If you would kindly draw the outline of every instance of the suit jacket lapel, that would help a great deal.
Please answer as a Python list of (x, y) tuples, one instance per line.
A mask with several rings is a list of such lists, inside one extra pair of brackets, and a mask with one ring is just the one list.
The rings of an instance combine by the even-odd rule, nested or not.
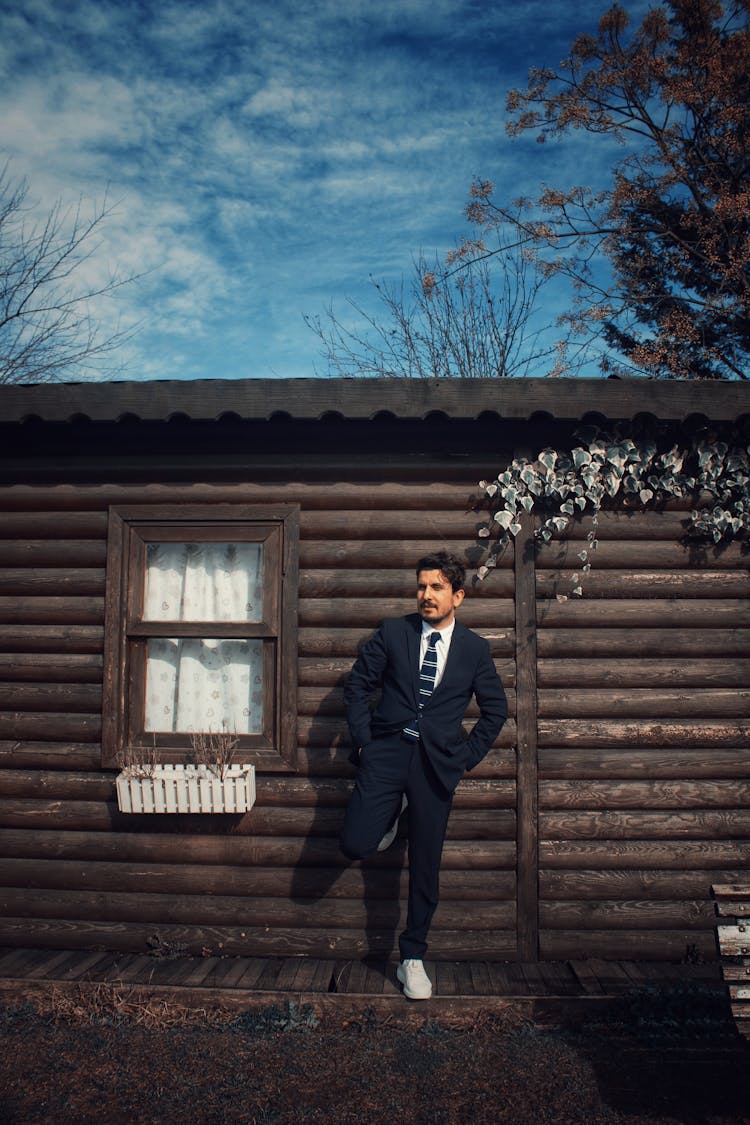
[(419, 672), (420, 644), (422, 629), (421, 617), (407, 619), (408, 626), (406, 630), (407, 652), (407, 657), (411, 674), (411, 679), (415, 709), (418, 705), (419, 697)]

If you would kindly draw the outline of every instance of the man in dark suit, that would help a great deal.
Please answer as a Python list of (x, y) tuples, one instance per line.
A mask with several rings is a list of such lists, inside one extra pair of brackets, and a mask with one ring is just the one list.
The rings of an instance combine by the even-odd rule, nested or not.
[[(433, 988), (423, 966), (429, 927), (438, 902), (440, 861), (453, 793), (464, 771), (477, 765), (488, 752), (507, 718), (507, 700), (486, 641), (457, 622), (455, 614), (464, 597), (465, 570), (460, 560), (442, 551), (420, 559), (417, 565), (417, 614), (386, 620), (362, 648), (345, 687), (346, 712), (354, 747), (352, 759), (358, 766), (357, 778), (345, 818), (340, 844), (347, 857), (361, 859), (372, 855), (393, 831), (403, 808), (408, 804), (409, 887), (407, 924), (399, 940), (401, 960), (396, 973), (410, 999), (428, 999)], [(473, 695), (477, 701), (481, 716), (465, 738), (461, 723)], [(382, 695), (373, 713), (370, 707), (371, 695), (380, 687)]]

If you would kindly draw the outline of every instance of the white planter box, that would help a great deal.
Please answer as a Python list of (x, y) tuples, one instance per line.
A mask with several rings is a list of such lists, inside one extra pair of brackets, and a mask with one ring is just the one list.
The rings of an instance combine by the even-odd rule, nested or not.
[(223, 780), (205, 767), (180, 764), (162, 764), (154, 767), (153, 777), (134, 776), (126, 769), (115, 778), (119, 811), (130, 813), (243, 813), (251, 809), (255, 801), (255, 766), (242, 764), (229, 766)]

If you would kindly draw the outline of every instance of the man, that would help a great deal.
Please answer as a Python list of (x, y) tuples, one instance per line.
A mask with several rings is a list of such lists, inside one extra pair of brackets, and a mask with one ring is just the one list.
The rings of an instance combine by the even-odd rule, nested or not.
[[(365, 858), (377, 851), (385, 836), (392, 836), (402, 808), (408, 803), (409, 886), (407, 924), (399, 940), (401, 961), (396, 974), (409, 999), (429, 999), (433, 987), (423, 967), (429, 927), (438, 902), (440, 859), (454, 791), (465, 769), (472, 769), (486, 755), (507, 718), (506, 698), (486, 641), (457, 622), (455, 615), (464, 598), (465, 570), (460, 561), (442, 550), (417, 562), (417, 614), (385, 620), (356, 659), (345, 689), (345, 703), (358, 772), (341, 834), (340, 847), (349, 858)], [(481, 716), (466, 738), (461, 724), (472, 696), (476, 697)], [(376, 687), (383, 692), (374, 712), (370, 711), (369, 700)]]

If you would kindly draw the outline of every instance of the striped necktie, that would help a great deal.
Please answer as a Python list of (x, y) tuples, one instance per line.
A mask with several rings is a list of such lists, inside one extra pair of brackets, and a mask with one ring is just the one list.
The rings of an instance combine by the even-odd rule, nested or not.
[[(431, 695), (434, 689), (437, 671), (437, 656), (436, 645), (441, 636), (438, 631), (434, 631), (429, 636), (427, 649), (420, 669), (419, 686), (419, 711), (421, 711), (424, 705)], [(414, 741), (419, 741), (418, 715), (414, 725), (403, 728), (403, 734), (408, 738)]]

